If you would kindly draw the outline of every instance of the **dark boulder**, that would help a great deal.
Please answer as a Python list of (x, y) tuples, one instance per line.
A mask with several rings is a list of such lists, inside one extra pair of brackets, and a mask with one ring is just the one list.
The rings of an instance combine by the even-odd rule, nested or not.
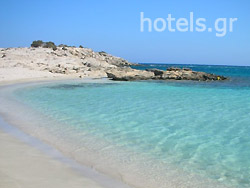
[(168, 70), (166, 71), (180, 71), (181, 69), (182, 68), (175, 67), (171, 67), (166, 69)]
[(183, 68), (184, 71), (192, 71), (192, 69), (188, 68)]
[(155, 69), (146, 69), (146, 71), (153, 72), (155, 76), (162, 76), (164, 72), (163, 70)]

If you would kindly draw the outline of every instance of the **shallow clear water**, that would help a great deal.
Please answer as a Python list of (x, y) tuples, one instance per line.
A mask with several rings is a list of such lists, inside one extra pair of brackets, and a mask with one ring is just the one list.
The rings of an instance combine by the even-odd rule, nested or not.
[[(17, 91), (18, 97), (35, 108), (58, 121), (68, 125), (79, 132), (84, 132), (112, 143), (111, 147), (123, 147), (131, 151), (141, 153), (151, 160), (159, 161), (163, 164), (171, 164), (183, 170), (204, 176), (234, 187), (250, 187), (250, 78), (250, 67), (200, 66), (195, 66), (194, 69), (230, 76), (230, 81), (201, 83), (197, 82), (167, 82), (163, 81), (131, 82), (89, 83), (68, 82), (55, 84), (44, 85)], [(150, 68), (163, 68), (161, 66), (151, 64)], [(146, 66), (138, 67), (141, 69), (150, 67)]]

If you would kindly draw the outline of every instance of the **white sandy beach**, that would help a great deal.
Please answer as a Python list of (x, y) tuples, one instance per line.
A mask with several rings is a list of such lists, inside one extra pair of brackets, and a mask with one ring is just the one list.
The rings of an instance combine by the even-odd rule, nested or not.
[(68, 166), (59, 161), (54, 159), (38, 150), (38, 149), (27, 144), (21, 141), (17, 138), (11, 135), (6, 133), (1, 130), (0, 133), (0, 150), (1, 148), (0, 157), (0, 188), (32, 188), (57, 187), (64, 188), (72, 187), (77, 188), (84, 187), (99, 188), (103, 187), (94, 181), (90, 179), (85, 177), (78, 172), (72, 169)]

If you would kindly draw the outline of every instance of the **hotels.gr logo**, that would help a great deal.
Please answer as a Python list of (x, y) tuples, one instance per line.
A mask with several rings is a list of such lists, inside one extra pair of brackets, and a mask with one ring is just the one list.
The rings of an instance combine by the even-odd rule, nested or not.
[(227, 32), (233, 32), (233, 28), (234, 24), (238, 19), (239, 18), (217, 18), (214, 22), (214, 23), (213, 27), (207, 27), (206, 22), (207, 24), (207, 19), (205, 18), (198, 18), (194, 19), (194, 13), (190, 12), (188, 20), (187, 18), (177, 18), (179, 19), (174, 18), (170, 13), (167, 18), (157, 18), (153, 20), (144, 16), (144, 12), (140, 12), (140, 31), (142, 32), (149, 31), (147, 32), (152, 32), (153, 30), (157, 32), (162, 32), (166, 31), (173, 32), (179, 31), (180, 32), (212, 32), (216, 31), (215, 35), (218, 37), (222, 37), (226, 36)]

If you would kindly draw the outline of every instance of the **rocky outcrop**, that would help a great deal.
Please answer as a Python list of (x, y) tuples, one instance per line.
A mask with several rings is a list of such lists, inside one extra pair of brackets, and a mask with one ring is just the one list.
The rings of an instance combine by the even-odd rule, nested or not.
[(182, 69), (178, 68), (170, 68), (165, 71), (157, 69), (146, 69), (145, 71), (132, 69), (122, 70), (111, 70), (107, 71), (107, 76), (113, 80), (124, 81), (145, 80), (150, 80), (148, 79), (157, 80), (184, 80), (205, 81), (215, 81), (228, 79), (226, 77), (213, 74), (211, 74), (203, 72), (192, 71), (191, 69), (186, 68)]
[(0, 68), (16, 68), (27, 69), (30, 71), (38, 71), (56, 75), (66, 75), (80, 77), (92, 77), (96, 78), (107, 77), (113, 80), (127, 81), (140, 80), (193, 80), (202, 81), (223, 80), (227, 79), (225, 77), (207, 73), (193, 71), (187, 67), (182, 69), (174, 67), (169, 68), (165, 71), (157, 69), (137, 70), (129, 67), (137, 65), (129, 62), (122, 58), (113, 56), (105, 52), (95, 52), (88, 48), (78, 47), (80, 48), (65, 46), (67, 45), (59, 45), (55, 51), (51, 48), (38, 47), (24, 48), (12, 48), (0, 49)]
[(80, 47), (71, 47), (64, 45), (59, 45), (55, 51), (51, 48), (38, 47), (24, 48), (4, 48), (0, 49), (0, 68), (14, 68), (12, 67), (24, 68), (30, 70), (45, 72), (56, 74), (60, 74), (72, 76), (85, 77), (93, 77), (98, 78), (103, 77), (107, 77), (106, 71), (112, 69), (121, 68), (125, 68), (134, 64), (129, 62), (122, 58), (113, 56), (105, 52), (94, 52), (92, 49)]
[(112, 80), (125, 81), (143, 80), (153, 79), (154, 77), (154, 73), (149, 71), (138, 70), (130, 68), (122, 68), (118, 69), (113, 69), (109, 70), (106, 72), (109, 79), (110, 77)]

